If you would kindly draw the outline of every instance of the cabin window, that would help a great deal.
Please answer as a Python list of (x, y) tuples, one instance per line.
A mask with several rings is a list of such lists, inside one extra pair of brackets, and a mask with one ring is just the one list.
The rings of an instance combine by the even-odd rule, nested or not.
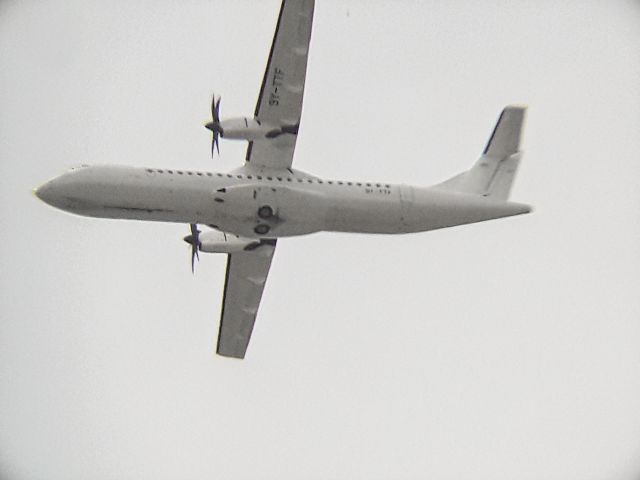
[(289, 176), (287, 179), (288, 182), (291, 182), (292, 180)]
[(352, 182), (347, 182), (348, 187), (349, 186), (352, 186), (353, 185)]
[(303, 179), (298, 179), (298, 182), (301, 183), (303, 182)]
[(149, 173), (153, 173), (153, 170), (148, 168), (148, 169), (145, 170)]
[(194, 173), (190, 171), (187, 172), (188, 175), (192, 175)]
[(267, 180), (271, 181), (274, 179), (271, 177), (267, 177)]
[(237, 177), (238, 179), (242, 179), (242, 175), (237, 175)]
[(256, 177), (258, 180), (262, 180), (262, 176), (258, 176)]
[(247, 179), (252, 179), (252, 177), (253, 176), (249, 175), (248, 174)]
[(163, 173), (163, 170), (162, 169), (158, 169), (157, 172), (159, 173)]
[(333, 181), (328, 181), (328, 184), (332, 185), (333, 183)]
[(309, 182), (307, 183), (313, 183), (313, 180), (311, 179), (306, 180)]
[(390, 188), (390, 185), (388, 184), (385, 185), (386, 188)]
[(321, 184), (324, 182), (321, 180), (317, 180), (318, 183)]
[(212, 175), (212, 173), (211, 172), (207, 172), (207, 176), (211, 177)]
[(282, 177), (277, 177), (277, 179), (278, 181), (282, 181)]
[(343, 182), (341, 181), (336, 182), (339, 184), (337, 185), (343, 185)]
[(228, 179), (229, 178), (233, 178), (233, 177), (231, 174), (227, 174)]
[(219, 177), (222, 177), (222, 174), (220, 173), (215, 174)]
[(198, 172), (196, 173), (198, 176), (202, 176), (202, 172)]
[(381, 184), (377, 183), (379, 184), (376, 184), (376, 187), (381, 187)]

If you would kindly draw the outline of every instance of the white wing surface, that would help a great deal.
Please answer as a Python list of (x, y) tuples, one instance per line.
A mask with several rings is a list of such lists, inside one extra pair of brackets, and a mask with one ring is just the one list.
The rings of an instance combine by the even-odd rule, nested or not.
[(253, 250), (228, 255), (225, 285), (217, 348), (217, 354), (224, 356), (242, 359), (245, 355), (251, 335), (276, 244), (276, 240), (263, 240), (259, 246)]
[(282, 127), (282, 133), (270, 139), (250, 142), (245, 160), (258, 167), (279, 168), (287, 168), (291, 166), (301, 117), (306, 71), (314, 8), (314, 0), (283, 0), (254, 115), (259, 121)]

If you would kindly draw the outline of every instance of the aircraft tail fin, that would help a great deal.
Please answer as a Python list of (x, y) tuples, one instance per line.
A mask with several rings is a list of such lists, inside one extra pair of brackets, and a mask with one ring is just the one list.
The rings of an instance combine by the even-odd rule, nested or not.
[(448, 180), (438, 186), (438, 188), (489, 197), (499, 200), (507, 200), (522, 156), (520, 145), (526, 107), (515, 105), (508, 105), (502, 112), (498, 120), (481, 157), (471, 169)]

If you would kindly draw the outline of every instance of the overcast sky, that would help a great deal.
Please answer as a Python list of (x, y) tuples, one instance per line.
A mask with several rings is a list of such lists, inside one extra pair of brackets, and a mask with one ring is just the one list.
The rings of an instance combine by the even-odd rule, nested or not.
[(246, 145), (222, 140), (220, 158), (210, 159), (210, 134), (204, 128), (212, 92), (222, 95), (222, 116), (253, 113), (280, 1), (103, 2), (82, 0), (25, 2), (4, 0), (0, 8), (0, 478), (12, 480), (157, 479), (562, 479), (637, 479), (640, 474), (640, 32), (640, 1), (586, 0), (523, 2), (317, 0), (302, 121), (294, 167), (324, 177), (429, 185), (464, 170), (477, 159), (503, 105), (516, 102), (530, 105), (524, 140), (525, 155), (512, 198), (536, 206), (531, 215), (409, 236), (319, 234), (280, 241), (246, 361), (214, 356), (224, 276), (225, 256), (203, 255), (193, 277), (183, 237), (189, 226), (83, 218), (52, 209), (32, 196), (30, 189), (80, 163), (101, 163), (227, 171), (242, 164)]

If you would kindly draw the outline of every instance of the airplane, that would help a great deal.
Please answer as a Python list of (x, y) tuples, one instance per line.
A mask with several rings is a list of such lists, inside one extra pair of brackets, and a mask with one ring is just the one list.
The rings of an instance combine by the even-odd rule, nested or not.
[[(245, 357), (278, 238), (302, 235), (323, 231), (380, 234), (399, 234), (426, 231), (529, 213), (531, 206), (507, 200), (522, 156), (520, 145), (526, 107), (513, 104), (504, 108), (480, 158), (470, 169), (442, 183), (429, 187), (385, 183), (325, 179), (291, 168), (300, 122), (315, 0), (283, 0), (253, 117), (220, 120), (220, 99), (212, 98), (212, 120), (205, 126), (213, 133), (211, 153), (219, 149), (220, 138), (248, 141), (245, 164), (229, 173), (108, 165), (76, 167), (37, 188), (35, 195), (53, 207), (79, 215), (103, 218), (186, 223), (190, 225), (190, 234), (183, 238), (191, 247), (191, 269), (200, 252), (227, 254), (227, 264), (216, 352), (220, 355), (240, 359)], [(202, 232), (198, 225), (206, 225), (212, 229)]]

